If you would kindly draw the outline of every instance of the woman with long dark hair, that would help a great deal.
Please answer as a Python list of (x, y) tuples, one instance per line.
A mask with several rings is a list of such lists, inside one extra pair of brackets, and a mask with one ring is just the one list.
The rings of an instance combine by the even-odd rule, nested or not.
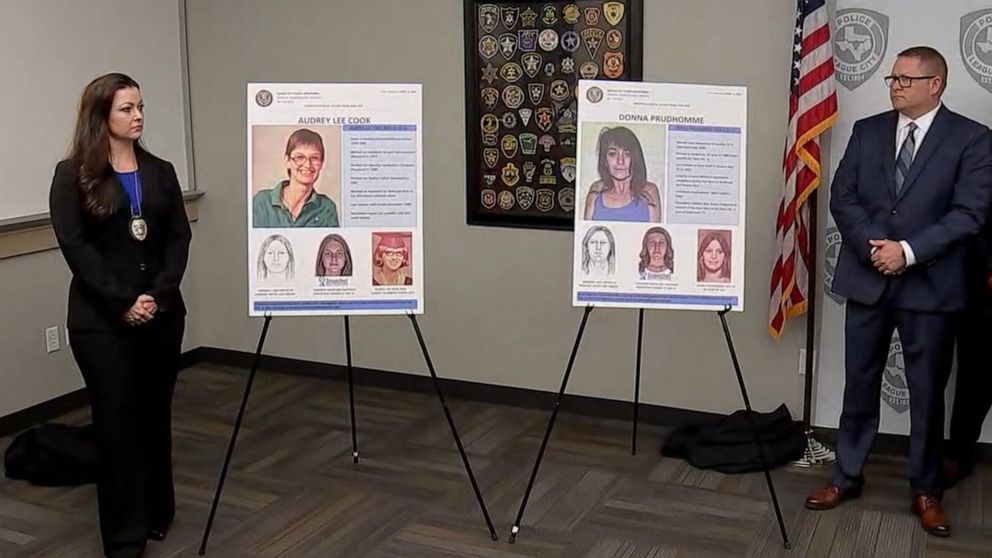
[(69, 289), (67, 326), (71, 333), (73, 354), (85, 381), (90, 400), (100, 459), (98, 490), (100, 525), (105, 555), (114, 558), (142, 556), (147, 539), (163, 540), (176, 512), (171, 459), (171, 402), (178, 369), (186, 310), (179, 287), (186, 268), (191, 234), (180, 187), (173, 165), (149, 153), (139, 143), (143, 130), (144, 103), (137, 83), (125, 74), (113, 73), (96, 78), (83, 91), (69, 157), (57, 165), (50, 193), (51, 220), (58, 242), (73, 277)]
[(647, 171), (644, 153), (640, 141), (630, 129), (619, 126), (612, 128), (602, 128), (597, 143), (597, 164), (599, 179), (590, 186), (585, 205), (584, 216), (586, 220), (648, 222), (657, 223), (661, 221), (662, 201), (658, 186), (647, 180)]

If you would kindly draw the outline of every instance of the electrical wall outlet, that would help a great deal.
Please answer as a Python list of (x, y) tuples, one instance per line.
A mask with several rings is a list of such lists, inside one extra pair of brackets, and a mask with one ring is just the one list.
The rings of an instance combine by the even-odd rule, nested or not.
[(59, 330), (58, 326), (52, 326), (45, 329), (45, 334), (47, 350), (48, 353), (59, 351), (61, 347)]

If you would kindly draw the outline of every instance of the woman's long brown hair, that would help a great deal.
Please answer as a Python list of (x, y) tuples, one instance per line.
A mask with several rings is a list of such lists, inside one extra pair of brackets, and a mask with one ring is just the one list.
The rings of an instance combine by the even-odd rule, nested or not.
[(139, 88), (138, 84), (129, 76), (119, 73), (110, 73), (97, 78), (87, 85), (82, 94), (78, 110), (78, 115), (69, 158), (78, 170), (78, 187), (84, 212), (98, 218), (106, 218), (115, 211), (118, 200), (115, 184), (110, 178), (111, 165), (109, 160), (110, 150), (108, 121), (112, 108), (114, 97), (118, 90), (132, 87)]

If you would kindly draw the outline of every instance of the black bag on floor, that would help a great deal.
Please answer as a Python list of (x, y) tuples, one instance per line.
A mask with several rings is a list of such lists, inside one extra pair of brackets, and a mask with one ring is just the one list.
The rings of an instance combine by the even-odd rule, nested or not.
[(45, 424), (19, 434), (5, 451), (5, 473), (8, 478), (22, 480), (41, 486), (73, 486), (96, 482), (98, 474), (98, 455), (95, 439), (95, 434), (92, 424), (81, 426), (73, 426), (61, 424)]
[[(748, 412), (744, 409), (711, 421), (680, 427), (671, 431), (664, 442), (661, 453), (665, 456), (684, 459), (697, 468), (715, 470), (726, 473), (742, 473), (774, 468), (802, 457), (805, 447), (805, 438), (800, 424), (793, 421), (787, 407), (783, 404), (771, 413)], [(765, 460), (765, 466), (761, 461), (755, 439), (756, 428)]]

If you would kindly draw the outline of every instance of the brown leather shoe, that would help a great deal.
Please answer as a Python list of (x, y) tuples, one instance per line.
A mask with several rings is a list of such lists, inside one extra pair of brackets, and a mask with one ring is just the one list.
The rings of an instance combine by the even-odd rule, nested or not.
[(805, 502), (805, 506), (807, 509), (820, 511), (834, 509), (844, 501), (856, 498), (861, 494), (861, 488), (854, 488), (846, 489), (833, 484), (828, 484), (810, 493)]
[(951, 527), (945, 517), (943, 509), (938, 499), (932, 495), (924, 494), (920, 494), (913, 497), (912, 504), (912, 510), (920, 519), (921, 525), (926, 532), (932, 535), (940, 537), (950, 537)]

